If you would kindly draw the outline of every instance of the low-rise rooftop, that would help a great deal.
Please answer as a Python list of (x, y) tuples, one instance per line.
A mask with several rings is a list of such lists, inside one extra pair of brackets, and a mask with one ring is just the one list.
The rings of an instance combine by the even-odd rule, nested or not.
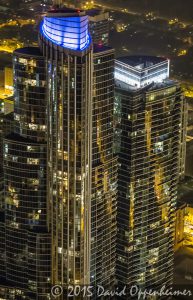
[(140, 89), (153, 83), (161, 83), (169, 77), (169, 69), (170, 63), (168, 59), (162, 57), (146, 56), (128, 56), (124, 57), (121, 57), (115, 60), (115, 80), (119, 83), (121, 82), (126, 84), (132, 89)]
[(129, 56), (125, 57), (121, 57), (117, 60), (125, 64), (140, 70), (143, 70), (152, 66), (154, 66), (160, 63), (168, 61), (167, 60), (167, 59), (162, 57), (150, 56)]

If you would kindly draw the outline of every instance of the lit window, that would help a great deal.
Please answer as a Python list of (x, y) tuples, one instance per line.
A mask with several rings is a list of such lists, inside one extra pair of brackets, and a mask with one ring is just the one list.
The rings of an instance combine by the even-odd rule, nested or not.
[(39, 159), (31, 158), (27, 158), (27, 163), (30, 164), (34, 164), (35, 165), (39, 164)]
[(152, 101), (155, 99), (155, 94), (151, 94), (153, 95), (150, 95), (149, 100)]
[(163, 152), (163, 142), (157, 142), (156, 144), (155, 142), (154, 148), (154, 152), (155, 154), (159, 154), (159, 153)]
[(26, 79), (24, 83), (27, 85), (34, 86), (38, 85), (37, 84), (37, 81), (33, 79)]
[(14, 119), (17, 121), (21, 120), (20, 119), (20, 115), (19, 115), (15, 113), (14, 115)]
[(39, 128), (40, 130), (45, 131), (46, 130), (46, 126), (44, 125), (40, 125)]
[(5, 144), (5, 153), (8, 153), (8, 146), (9, 145)]
[(62, 254), (62, 248), (60, 247), (58, 247), (58, 253), (61, 254)]
[(31, 146), (27, 146), (27, 150), (30, 152), (34, 151), (35, 149)]
[(29, 124), (29, 128), (32, 130), (37, 130), (38, 129), (38, 125), (30, 123)]
[(27, 65), (27, 59), (21, 58), (19, 58), (19, 63), (21, 63), (25, 65)]

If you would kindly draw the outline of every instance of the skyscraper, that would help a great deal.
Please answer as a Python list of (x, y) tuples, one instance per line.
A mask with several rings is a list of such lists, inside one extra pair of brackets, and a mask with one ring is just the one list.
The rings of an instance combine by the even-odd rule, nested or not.
[(65, 285), (74, 284), (100, 284), (106, 287), (113, 287), (115, 279), (116, 221), (117, 162), (113, 152), (114, 69), (114, 50), (100, 45), (94, 47), (89, 32), (88, 16), (83, 11), (64, 8), (53, 8), (47, 14), (40, 27), (39, 48), (25, 48), (16, 50), (14, 54), (14, 75), (15, 103), (14, 112), (15, 124), (14, 131), (4, 138), (4, 164), (5, 216), (4, 237), (5, 249), (3, 253), (6, 263), (4, 275), (5, 283), (0, 292), (8, 300), (10, 293), (17, 299), (27, 297), (31, 299), (50, 299), (51, 286), (57, 284)]
[(171, 286), (173, 275), (174, 229), (174, 217), (177, 193), (177, 187), (181, 165), (180, 157), (183, 146), (184, 128), (184, 120), (183, 115), (185, 104), (183, 95), (180, 86), (175, 82), (168, 79), (169, 73), (169, 60), (157, 57), (133, 56), (117, 59), (115, 67), (116, 89), (116, 103), (115, 107), (116, 119), (116, 149), (119, 158), (118, 191), (118, 210), (117, 214), (118, 228), (117, 255), (117, 277), (119, 284), (137, 285), (142, 288), (153, 288), (158, 290), (163, 286)]
[[(58, 282), (63, 284), (74, 283), (88, 284), (90, 273), (89, 267), (90, 255), (90, 210), (91, 184), (91, 146), (92, 141), (91, 132), (91, 128), (92, 124), (90, 111), (91, 107), (92, 87), (92, 79), (91, 74), (92, 60), (91, 43), (88, 31), (88, 24), (87, 17), (84, 13), (73, 10), (51, 10), (45, 18), (41, 28), (41, 33), (40, 37), (42, 50), (47, 62), (48, 102), (48, 116), (49, 120), (47, 129), (48, 133), (47, 137), (48, 149), (48, 204), (50, 207), (50, 217), (48, 221), (51, 227), (52, 241), (52, 280), (54, 284)], [(71, 33), (73, 27), (73, 33)]]
[[(11, 286), (18, 286), (17, 290), (13, 290), (12, 295), (15, 295), (15, 299), (24, 295), (31, 299), (35, 299), (37, 294), (40, 299), (47, 299), (47, 296), (50, 292), (49, 284), (50, 278), (50, 237), (48, 232), (47, 219), (46, 182), (47, 165), (46, 162), (47, 155), (46, 138), (46, 102), (45, 93), (46, 89), (45, 68), (44, 60), (39, 50), (35, 48), (25, 48), (14, 51), (14, 86), (15, 90), (14, 115), (15, 123), (13, 132), (4, 138), (4, 180), (5, 202), (5, 229), (6, 283)], [(10, 297), (8, 290), (6, 297)]]
[[(3, 139), (6, 135), (12, 131), (13, 127), (13, 113), (3, 114), (5, 113), (0, 113), (0, 210), (3, 209), (4, 205), (4, 187), (3, 183), (4, 179), (3, 168)], [(3, 107), (5, 107), (4, 105)]]
[(3, 159), (3, 137), (7, 135), (6, 134), (10, 133), (13, 127), (13, 114), (11, 113), (6, 115), (2, 113), (0, 113), (0, 280), (5, 278), (5, 213), (4, 192), (4, 180)]
[[(94, 44), (96, 44), (108, 46), (109, 44), (109, 33), (110, 29), (109, 16), (109, 12), (105, 11), (102, 9), (95, 8), (90, 8), (89, 10), (88, 3), (90, 3), (86, 1), (86, 2), (79, 0), (73, 1), (69, 1), (55, 0), (57, 1), (53, 1), (53, 4), (63, 7), (64, 7), (67, 3), (68, 7), (77, 8), (81, 8), (86, 9), (86, 13), (89, 17), (89, 31), (92, 38), (93, 45)], [(94, 1), (91, 5), (91, 7), (93, 7)]]
[(41, 27), (40, 42), (43, 54), (46, 59), (48, 85), (47, 89), (48, 99), (48, 134), (47, 138), (48, 148), (48, 202), (50, 213), (48, 221), (52, 235), (52, 282), (67, 284), (86, 284), (99, 282), (111, 285), (114, 279), (115, 251), (115, 237), (116, 229), (115, 225), (116, 181), (116, 164), (112, 153), (113, 139), (112, 116), (113, 112), (114, 92), (113, 67), (114, 61), (114, 53), (112, 49), (100, 47), (93, 53), (91, 40), (88, 30), (88, 18), (83, 11), (68, 9), (58, 9), (48, 13)]
[(0, 110), (0, 280), (5, 278), (5, 213), (4, 192), (4, 179), (3, 160), (3, 138), (12, 131), (13, 127), (13, 113), (11, 113), (12, 109), (12, 105), (7, 103), (8, 99), (5, 99), (1, 101), (1, 106), (2, 110)]
[(100, 284), (108, 290), (113, 289), (115, 277), (116, 241), (116, 235), (117, 231), (116, 224), (117, 200), (117, 159), (113, 152), (113, 144), (114, 128), (113, 130), (114, 118), (113, 114), (114, 106), (114, 50), (104, 46), (94, 46), (94, 53), (93, 80), (93, 97), (92, 148), (92, 189), (91, 212), (91, 278), (90, 283), (94, 285)]

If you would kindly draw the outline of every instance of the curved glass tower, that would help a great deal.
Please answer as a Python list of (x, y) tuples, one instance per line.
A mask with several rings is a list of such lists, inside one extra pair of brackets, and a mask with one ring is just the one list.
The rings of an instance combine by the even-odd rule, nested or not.
[(45, 90), (46, 92), (45, 65), (44, 60), (38, 48), (24, 48), (14, 51), (14, 84), (15, 94), (14, 117), (14, 131), (4, 138), (4, 179), (5, 201), (5, 237), (6, 245), (5, 249), (6, 261), (6, 282), (12, 286), (17, 286), (18, 290), (13, 290), (14, 300), (24, 294), (22, 290), (26, 291), (26, 295), (32, 299), (39, 295), (39, 299), (46, 299), (49, 292), (50, 268), (50, 240), (48, 232), (47, 221), (46, 182), (46, 160), (47, 156), (46, 139), (46, 111)]
[(88, 284), (90, 279), (90, 237), (91, 233), (90, 222), (90, 215), (91, 183), (92, 175), (91, 171), (92, 149), (92, 115), (91, 111), (92, 103), (92, 53), (90, 41), (88, 33), (88, 17), (82, 12), (74, 10), (61, 10), (50, 11), (45, 18), (41, 27), (40, 38), (40, 46), (46, 59), (48, 107), (48, 126), (47, 130), (48, 156), (48, 204), (50, 208), (50, 215), (49, 219), (50, 229), (52, 233), (52, 282), (66, 284)]
[(52, 239), (52, 283), (75, 284), (104, 283), (110, 286), (114, 281), (115, 255), (115, 237), (116, 229), (115, 224), (116, 202), (116, 163), (112, 154), (113, 138), (113, 115), (114, 81), (113, 77), (114, 53), (110, 48), (96, 48), (94, 52), (88, 30), (88, 18), (83, 11), (66, 9), (57, 9), (49, 11), (41, 26), (40, 37), (40, 47), (46, 60), (48, 113), (48, 134), (47, 138), (48, 148), (48, 195), (47, 200), (50, 213), (48, 218)]
[[(101, 285), (108, 289), (113, 288), (115, 277), (116, 222), (117, 162), (113, 152), (113, 119), (114, 97), (114, 52), (111, 48), (93, 45), (88, 31), (88, 18), (83, 11), (66, 9), (53, 9), (47, 13), (40, 27), (39, 48), (26, 48), (16, 50), (14, 54), (14, 76), (15, 102), (14, 115), (15, 121), (14, 132), (4, 139), (5, 204), (5, 229), (6, 251), (0, 250), (1, 254), (6, 256), (5, 276), (7, 281), (6, 299), (26, 299), (51, 299), (51, 285)], [(10, 285), (18, 287), (9, 293)], [(1, 225), (0, 229), (3, 235), (5, 230)]]

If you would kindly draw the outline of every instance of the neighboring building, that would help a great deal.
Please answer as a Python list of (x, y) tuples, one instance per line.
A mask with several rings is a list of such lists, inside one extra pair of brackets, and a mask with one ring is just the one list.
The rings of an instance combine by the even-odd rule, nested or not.
[(6, 92), (13, 93), (13, 68), (11, 67), (5, 67), (4, 71), (5, 81), (4, 85), (5, 89), (5, 94)]
[(45, 62), (38, 48), (24, 48), (14, 51), (14, 73), (15, 79), (14, 83), (15, 93), (14, 118), (15, 120), (13, 132), (4, 138), (4, 169), (5, 213), (5, 275), (6, 285), (10, 287), (14, 286), (18, 289), (14, 289), (5, 296), (6, 299), (16, 299), (24, 299), (25, 296), (29, 299), (39, 299), (49, 299), (50, 287), (50, 248), (51, 244), (48, 232), (47, 219), (47, 200), (46, 195), (47, 181), (47, 154), (46, 131), (46, 99), (45, 95), (46, 91)]
[(0, 114), (5, 115), (12, 113), (14, 109), (14, 101), (13, 96), (11, 97), (5, 97), (4, 99), (0, 99)]
[(154, 82), (158, 83), (158, 82), (162, 83), (164, 79), (169, 78), (169, 60), (164, 58), (156, 57), (134, 56), (130, 56), (126, 57), (122, 57), (117, 60), (116, 61), (115, 78), (119, 81), (126, 84), (131, 90), (135, 90), (140, 89)]
[(168, 286), (172, 285), (173, 269), (175, 218), (175, 210), (177, 195), (177, 187), (181, 165), (180, 159), (184, 127), (183, 116), (185, 105), (182, 90), (176, 82), (168, 79), (169, 71), (169, 60), (161, 58), (141, 56), (134, 56), (117, 59), (115, 67), (116, 91), (116, 103), (115, 107), (116, 121), (116, 143), (115, 151), (118, 152), (119, 162), (118, 187), (118, 210), (117, 214), (118, 228), (117, 255), (117, 278), (119, 284), (136, 284), (143, 288), (150, 288), (159, 289), (164, 285)]
[(95, 9), (91, 9), (93, 10), (88, 10), (87, 13), (89, 17), (89, 28), (92, 39), (94, 44), (102, 45), (106, 45), (106, 47), (109, 43), (109, 13), (101, 10)]
[(3, 138), (12, 131), (13, 127), (13, 113), (5, 113), (4, 110), (4, 102), (3, 99), (1, 103), (2, 105), (2, 110), (0, 110), (0, 281), (5, 278), (6, 275), (5, 270), (5, 258), (6, 260), (5, 253), (5, 213), (4, 192), (4, 181), (3, 160)]
[(3, 183), (4, 179), (3, 172), (3, 138), (12, 131), (13, 127), (13, 113), (6, 114), (0, 113), (0, 211), (4, 209), (4, 188)]
[(14, 110), (14, 100), (13, 96), (9, 97), (8, 97), (3, 100), (3, 113), (6, 115), (12, 113)]
[(191, 94), (190, 94), (192, 97), (188, 96), (186, 97), (187, 101), (187, 115), (188, 115), (187, 119), (188, 119), (187, 125), (187, 129), (186, 146), (186, 158), (185, 171), (185, 175), (188, 176), (193, 177), (193, 166), (190, 162), (193, 158), (193, 153), (192, 149), (193, 149), (193, 93)]
[(177, 206), (175, 217), (175, 251), (179, 249), (184, 243), (184, 228), (185, 214), (186, 206), (188, 206), (184, 203), (179, 202), (178, 201)]
[(193, 244), (193, 181), (192, 177), (185, 177), (183, 181), (180, 181), (179, 185), (178, 186), (178, 197), (176, 215), (176, 228), (175, 245), (175, 249), (177, 250), (182, 246), (188, 245), (192, 246)]
[(92, 189), (91, 212), (91, 263), (90, 267), (91, 273), (91, 277), (90, 281), (91, 285), (102, 285), (105, 289), (109, 290), (113, 289), (115, 277), (116, 245), (116, 238), (117, 230), (116, 223), (117, 201), (117, 159), (114, 155), (113, 150), (114, 134), (113, 130), (114, 118), (113, 114), (114, 104), (114, 50), (104, 46), (94, 46), (94, 53), (93, 80), (93, 97), (92, 136)]

